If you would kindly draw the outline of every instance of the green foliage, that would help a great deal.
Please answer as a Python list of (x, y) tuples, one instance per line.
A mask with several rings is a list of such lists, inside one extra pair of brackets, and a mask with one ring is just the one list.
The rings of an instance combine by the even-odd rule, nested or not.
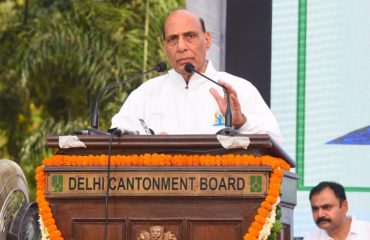
[(276, 208), (276, 212), (275, 221), (271, 229), (271, 232), (267, 240), (276, 240), (277, 238), (278, 233), (280, 233), (283, 227), (281, 219), (282, 215), (282, 210), (280, 205), (277, 205)]
[(276, 219), (279, 220), (280, 220), (282, 216), (282, 212), (281, 207), (280, 205), (277, 206), (276, 215)]
[(276, 232), (270, 232), (272, 233), (268, 236), (267, 240), (276, 240), (277, 238)]
[[(89, 110), (99, 90), (111, 84), (143, 71), (164, 59), (161, 46), (162, 24), (167, 14), (172, 10), (184, 5), (184, 0), (140, 0), (123, 1), (113, 0), (107, 1), (85, 0), (74, 1), (56, 0), (8, 0), (0, 2), (0, 148), (1, 158), (9, 158), (19, 163), (29, 180), (30, 189), (33, 193), (35, 168), (40, 165), (43, 158), (51, 153), (45, 146), (47, 136), (69, 134), (75, 130), (89, 127)], [(101, 130), (109, 128), (111, 117), (117, 112), (128, 93), (141, 82), (124, 85), (117, 90), (103, 95), (100, 101)]]

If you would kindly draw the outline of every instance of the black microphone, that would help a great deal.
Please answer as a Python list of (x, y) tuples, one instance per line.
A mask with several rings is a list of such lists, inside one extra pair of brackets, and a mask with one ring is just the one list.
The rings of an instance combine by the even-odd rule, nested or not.
[[(156, 65), (150, 69), (145, 72), (136, 75), (132, 77), (114, 84), (110, 85), (107, 87), (102, 89), (98, 94), (96, 98), (94, 108), (91, 117), (91, 128), (87, 130), (89, 135), (102, 135), (102, 134), (106, 135), (108, 134), (98, 129), (99, 123), (99, 108), (98, 106), (99, 100), (103, 93), (107, 92), (115, 88), (120, 85), (124, 84), (130, 81), (134, 80), (147, 74), (153, 71), (163, 72), (168, 68), (165, 62), (161, 62)], [(104, 239), (106, 240), (108, 236), (108, 228), (109, 216), (108, 205), (110, 186), (110, 165), (111, 147), (113, 136), (130, 135), (139, 135), (139, 131), (133, 131), (125, 129), (117, 128), (113, 128), (108, 130), (111, 136), (110, 138), (108, 154), (107, 175), (107, 188), (105, 198), (105, 218), (104, 235)]]
[(112, 128), (107, 131), (112, 134), (117, 136), (126, 135), (140, 135), (139, 131), (134, 131), (122, 128), (116, 127), (117, 128)]
[(91, 135), (105, 135), (108, 134), (100, 130), (98, 130), (99, 124), (99, 105), (98, 107), (100, 97), (105, 93), (108, 92), (113, 89), (120, 85), (124, 84), (128, 82), (139, 78), (151, 72), (155, 71), (160, 72), (164, 72), (167, 68), (167, 67), (166, 63), (162, 62), (161, 62), (156, 65), (150, 69), (145, 72), (136, 75), (127, 79), (114, 84), (112, 84), (107, 87), (100, 90), (95, 100), (95, 102), (93, 110), (91, 114), (91, 118), (90, 122), (92, 128), (88, 129), (88, 134)]
[(189, 73), (196, 73), (210, 81), (221, 87), (222, 87), (226, 94), (227, 102), (227, 104), (225, 114), (225, 128), (217, 132), (217, 134), (233, 136), (238, 134), (232, 127), (232, 117), (230, 101), (230, 95), (228, 89), (221, 85), (219, 83), (203, 74), (196, 70), (194, 66), (190, 63), (186, 63), (184, 67), (185, 71)]

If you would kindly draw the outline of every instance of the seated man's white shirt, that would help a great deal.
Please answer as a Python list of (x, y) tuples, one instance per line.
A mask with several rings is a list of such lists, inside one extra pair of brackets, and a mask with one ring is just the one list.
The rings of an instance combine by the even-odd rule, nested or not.
[[(172, 69), (167, 74), (148, 80), (130, 94), (120, 110), (112, 119), (112, 128), (117, 127), (143, 132), (143, 128), (138, 119), (143, 119), (148, 127), (152, 129), (157, 134), (163, 132), (170, 134), (214, 134), (224, 127), (224, 121), (214, 97), (210, 94), (209, 89), (214, 88), (218, 90), (221, 95), (223, 95), (223, 89), (210, 81), (196, 74), (192, 76), (187, 85), (182, 76)], [(247, 122), (237, 131), (244, 134), (269, 134), (280, 144), (284, 143), (276, 120), (271, 111), (264, 101), (257, 89), (248, 81), (224, 72), (217, 72), (209, 60), (207, 68), (204, 74), (215, 81), (222, 80), (228, 83), (237, 91), (242, 111), (247, 118)]]
[[(358, 220), (357, 221), (355, 217), (352, 217), (350, 231), (346, 239), (347, 240), (369, 240), (370, 238), (370, 222), (367, 222)], [(335, 240), (329, 236), (326, 231), (321, 229), (318, 229), (313, 232), (304, 238), (304, 240)]]

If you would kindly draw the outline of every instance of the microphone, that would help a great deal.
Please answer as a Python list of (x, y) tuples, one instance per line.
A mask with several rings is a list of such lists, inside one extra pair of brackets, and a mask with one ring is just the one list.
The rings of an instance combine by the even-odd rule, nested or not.
[[(145, 72), (136, 75), (132, 77), (114, 84), (107, 86), (109, 87), (103, 88), (98, 94), (95, 103), (91, 118), (91, 128), (87, 130), (89, 135), (108, 135), (108, 134), (98, 129), (99, 123), (99, 110), (98, 106), (99, 100), (103, 93), (108, 92), (113, 89), (120, 85), (124, 84), (130, 81), (134, 80), (147, 74), (153, 71), (164, 72), (167, 68), (166, 63), (161, 62), (156, 65), (150, 69)], [(105, 199), (105, 220), (104, 235), (106, 240), (107, 238), (109, 217), (108, 216), (109, 211), (108, 210), (108, 204), (110, 185), (110, 166), (111, 146), (112, 140), (114, 135), (118, 136), (125, 135), (137, 135), (141, 134), (137, 131), (132, 131), (127, 129), (114, 128), (107, 130), (111, 135), (109, 145), (108, 157), (107, 172), (107, 189)]]
[[(107, 87), (102, 89), (98, 94), (96, 98), (94, 108), (92, 112), (91, 119), (90, 124), (91, 122), (91, 128), (87, 130), (89, 135), (102, 135), (102, 134), (106, 135), (108, 134), (98, 129), (99, 123), (99, 108), (98, 106), (99, 100), (103, 93), (108, 92), (113, 89), (120, 85), (124, 84), (130, 81), (134, 80), (147, 74), (153, 71), (164, 72), (167, 68), (166, 63), (161, 62), (156, 65), (150, 69), (145, 72), (136, 75), (132, 77), (114, 84), (110, 85)], [(111, 134), (110, 138), (108, 154), (107, 175), (107, 189), (105, 197), (105, 217), (104, 236), (107, 240), (108, 232), (108, 227), (109, 217), (108, 204), (110, 185), (110, 164), (111, 148), (112, 140), (114, 135), (118, 136), (125, 135), (137, 135), (141, 134), (137, 131), (131, 131), (126, 129), (115, 128), (107, 130)]]
[(139, 131), (134, 131), (126, 129), (121, 129), (123, 128), (115, 127), (117, 128), (112, 128), (107, 131), (112, 134), (117, 136), (126, 135), (140, 135)]
[[(107, 87), (100, 90), (95, 100), (95, 104), (91, 116), (91, 121), (90, 119), (91, 128), (77, 132), (84, 134), (87, 132), (88, 135), (107, 135), (109, 134), (98, 129), (99, 123), (99, 108), (98, 106), (99, 100), (103, 93), (108, 92), (118, 86), (143, 76), (153, 71), (164, 72), (167, 68), (166, 63), (161, 62), (156, 65), (150, 69), (145, 72), (136, 75), (132, 77), (114, 84), (112, 84)], [(105, 197), (105, 220), (104, 235), (106, 240), (107, 238), (109, 217), (108, 216), (109, 211), (108, 210), (108, 204), (110, 185), (110, 165), (111, 147), (113, 136), (115, 135), (119, 136), (124, 135), (139, 135), (139, 131), (131, 131), (126, 129), (114, 128), (107, 131), (110, 133), (110, 138), (108, 154), (107, 175), (107, 189)]]
[(225, 135), (234, 136), (239, 134), (232, 127), (232, 117), (230, 101), (230, 95), (228, 89), (221, 85), (219, 83), (203, 74), (196, 70), (194, 66), (190, 63), (186, 63), (184, 67), (185, 71), (189, 73), (196, 73), (210, 81), (219, 86), (222, 87), (226, 95), (227, 102), (225, 114), (225, 128), (217, 132), (217, 134)]
[(114, 84), (112, 84), (107, 87), (100, 90), (95, 100), (95, 102), (90, 121), (91, 128), (89, 129), (88, 130), (88, 134), (91, 135), (106, 135), (108, 134), (98, 129), (99, 125), (99, 105), (98, 107), (100, 97), (105, 93), (121, 85), (131, 81), (139, 78), (151, 72), (155, 71), (160, 72), (164, 72), (167, 68), (167, 67), (166, 63), (162, 62), (161, 62), (156, 65), (150, 69), (142, 73), (140, 73), (134, 76), (127, 79)]

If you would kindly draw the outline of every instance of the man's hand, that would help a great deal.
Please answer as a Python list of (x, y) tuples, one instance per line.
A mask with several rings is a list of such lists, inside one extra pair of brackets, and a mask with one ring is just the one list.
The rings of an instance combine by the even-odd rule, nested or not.
[[(225, 87), (228, 91), (230, 96), (230, 104), (232, 116), (232, 123), (233, 127), (237, 129), (241, 127), (246, 123), (247, 119), (241, 111), (241, 107), (237, 96), (237, 92), (232, 88), (232, 86), (221, 80), (217, 81), (221, 86)], [(209, 91), (215, 99), (217, 103), (222, 114), (225, 116), (226, 109), (227, 105), (227, 95), (225, 91), (223, 97), (218, 93), (216, 89), (212, 88)]]

